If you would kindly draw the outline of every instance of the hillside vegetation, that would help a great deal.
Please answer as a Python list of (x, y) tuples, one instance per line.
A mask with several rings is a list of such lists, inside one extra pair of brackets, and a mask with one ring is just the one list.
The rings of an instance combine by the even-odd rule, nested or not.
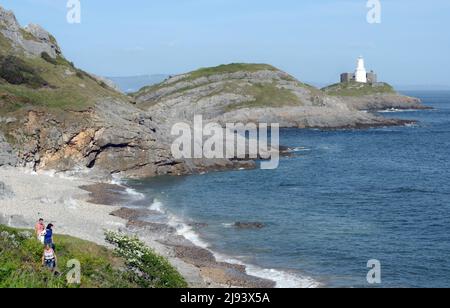
[[(186, 283), (177, 271), (163, 258), (155, 254), (138, 241), (123, 236), (109, 237), (119, 249), (113, 251), (89, 242), (68, 236), (56, 235), (54, 240), (57, 245), (58, 269), (59, 275), (54, 275), (40, 265), (43, 251), (42, 245), (31, 236), (32, 232), (7, 227), (0, 225), (0, 288), (144, 288), (148, 287), (169, 288), (187, 287)], [(65, 267), (68, 261), (74, 259), (78, 260), (81, 264), (81, 285), (67, 284), (65, 273), (70, 269)], [(136, 251), (144, 251), (142, 255), (136, 258)], [(139, 261), (139, 267), (135, 266)]]
[(373, 85), (371, 84), (366, 84), (354, 82), (348, 83), (340, 83), (329, 86), (322, 89), (326, 94), (334, 96), (353, 97), (380, 94), (396, 94), (396, 92), (392, 86), (386, 83), (378, 83)]
[(86, 109), (93, 106), (97, 100), (106, 97), (124, 98), (105, 84), (79, 69), (60, 55), (53, 59), (47, 54), (42, 52), (41, 57), (27, 57), (16, 51), (12, 52), (12, 47), (8, 40), (0, 32), (0, 114), (11, 112), (28, 106), (77, 111)]

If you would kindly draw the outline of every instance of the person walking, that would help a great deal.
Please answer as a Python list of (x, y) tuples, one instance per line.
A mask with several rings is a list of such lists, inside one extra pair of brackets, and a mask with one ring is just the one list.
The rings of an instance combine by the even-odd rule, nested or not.
[(55, 249), (55, 247), (53, 239), (53, 229), (54, 225), (52, 224), (48, 224), (46, 229), (45, 232), (44, 241), (44, 245), (49, 245), (54, 251)]
[(44, 223), (44, 219), (40, 218), (38, 222), (36, 223), (35, 228), (35, 234), (37, 239), (43, 244), (44, 244), (45, 230), (46, 229)]
[(47, 244), (45, 247), (42, 258), (42, 265), (46, 267), (52, 271), (53, 272), (55, 271), (57, 264), (57, 257), (55, 252), (51, 246), (52, 245)]

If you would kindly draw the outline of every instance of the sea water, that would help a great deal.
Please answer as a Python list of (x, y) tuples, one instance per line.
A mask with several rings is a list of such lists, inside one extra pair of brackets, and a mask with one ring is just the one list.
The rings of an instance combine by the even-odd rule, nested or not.
[[(283, 158), (278, 169), (224, 172), (182, 177), (164, 177), (128, 183), (138, 192), (149, 197), (154, 209), (167, 213), (179, 231), (199, 245), (211, 249), (222, 260), (247, 264), (249, 274), (272, 279), (281, 287), (370, 287), (367, 281), (367, 261), (374, 259), (381, 262), (381, 287), (450, 287), (450, 92), (409, 92), (408, 94), (419, 97), (433, 110), (382, 113), (387, 117), (419, 120), (418, 125), (358, 130), (309, 130), (287, 129), (281, 131), (281, 144), (295, 149), (293, 157)], [(237, 222), (259, 222), (265, 224), (263, 229), (238, 229), (233, 226)], [(202, 223), (198, 228), (188, 227), (188, 223)]]

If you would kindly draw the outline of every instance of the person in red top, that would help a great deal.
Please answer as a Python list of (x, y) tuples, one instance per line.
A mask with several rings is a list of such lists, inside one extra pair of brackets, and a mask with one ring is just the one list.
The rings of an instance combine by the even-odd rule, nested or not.
[(37, 239), (43, 243), (43, 239), (45, 228), (44, 220), (41, 217), (37, 223), (36, 222), (35, 230), (35, 234), (37, 238)]

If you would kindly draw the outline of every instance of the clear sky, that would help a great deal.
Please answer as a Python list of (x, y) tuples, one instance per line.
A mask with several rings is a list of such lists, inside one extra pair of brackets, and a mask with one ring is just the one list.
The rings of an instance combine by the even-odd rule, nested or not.
[(417, 0), (382, 0), (382, 24), (369, 24), (366, 19), (367, 11), (367, 0), (153, 0), (81, 0), (81, 24), (70, 24), (66, 22), (67, 0), (0, 0), (2, 6), (13, 10), (23, 26), (31, 22), (40, 24), (56, 36), (67, 58), (87, 71), (106, 76), (120, 76), (161, 73), (176, 74), (203, 67), (235, 62), (270, 63), (290, 73), (304, 81), (326, 83), (337, 81), (339, 73), (353, 70), (357, 56), (363, 55), (366, 59), (367, 68), (376, 70), (382, 80), (396, 84), (434, 84), (450, 86), (450, 0), (421, 1)]

